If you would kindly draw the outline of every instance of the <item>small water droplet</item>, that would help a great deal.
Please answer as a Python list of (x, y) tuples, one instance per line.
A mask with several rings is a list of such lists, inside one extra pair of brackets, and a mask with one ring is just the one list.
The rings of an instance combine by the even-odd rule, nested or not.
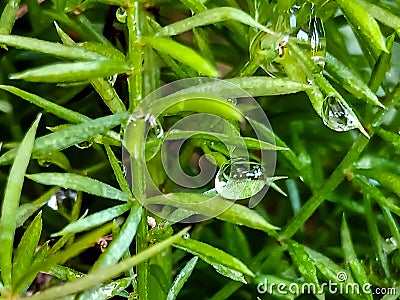
[(322, 118), (325, 125), (331, 129), (340, 132), (348, 131), (356, 128), (356, 123), (354, 122), (354, 118), (349, 111), (336, 97), (332, 96), (327, 96), (324, 101), (322, 111)]
[(92, 143), (88, 141), (84, 141), (82, 142), (75, 145), (75, 146), (80, 149), (86, 149), (91, 147), (92, 145)]
[(72, 203), (76, 201), (77, 196), (77, 192), (73, 190), (60, 188), (56, 193), (51, 196), (47, 203), (48, 207), (49, 207), (54, 210), (61, 211), (67, 211), (72, 209)]
[(116, 16), (117, 20), (121, 23), (126, 23), (127, 13), (125, 9), (126, 8), (120, 7), (119, 7), (116, 12)]
[(116, 75), (109, 76), (107, 79), (107, 81), (111, 84), (109, 85), (114, 86), (115, 83), (117, 79), (118, 75), (119, 74), (114, 74)]
[(311, 57), (313, 60), (319, 67), (324, 68), (326, 59), (326, 41), (324, 27), (321, 19), (315, 16), (311, 16), (309, 24), (310, 32)]
[(237, 99), (235, 98), (228, 98), (225, 100), (233, 106), (236, 106), (237, 104)]
[(231, 161), (222, 166), (218, 172), (215, 179), (215, 188), (218, 193), (219, 194), (226, 199), (235, 200), (243, 199), (251, 197), (258, 193), (265, 186), (264, 173), (262, 166), (258, 163), (248, 161), (247, 159), (239, 158)]
[(190, 238), (190, 234), (189, 233), (185, 233), (182, 237), (185, 239), (189, 239)]
[(52, 164), (51, 161), (50, 161), (43, 159), (38, 159), (38, 164), (43, 167), (48, 167)]
[(387, 238), (383, 244), (383, 251), (387, 254), (389, 254), (395, 250), (398, 249), (398, 245), (396, 239), (393, 237), (389, 237), (391, 238)]

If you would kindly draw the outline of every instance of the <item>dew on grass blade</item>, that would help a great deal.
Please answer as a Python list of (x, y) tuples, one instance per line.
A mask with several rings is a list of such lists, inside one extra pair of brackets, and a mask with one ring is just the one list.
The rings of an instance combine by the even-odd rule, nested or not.
[(215, 179), (215, 188), (219, 195), (227, 199), (236, 200), (248, 198), (253, 196), (262, 190), (265, 184), (263, 167), (258, 163), (249, 161), (245, 159), (238, 158), (227, 163), (220, 168)]
[(57, 211), (61, 210), (65, 211), (66, 210), (71, 210), (72, 208), (72, 203), (70, 202), (75, 202), (75, 201), (77, 197), (77, 192), (73, 190), (60, 188), (54, 195), (52, 195), (47, 203), (47, 206), (53, 210)]
[(325, 125), (331, 129), (340, 132), (348, 131), (356, 128), (356, 121), (351, 113), (348, 108), (345, 107), (336, 97), (332, 96), (327, 96), (324, 101), (322, 111), (322, 119)]
[(391, 253), (395, 250), (398, 249), (398, 245), (396, 239), (393, 237), (392, 237), (385, 239), (385, 240), (383, 244), (383, 250), (386, 254), (390, 254)]
[(127, 13), (125, 9), (126, 8), (120, 7), (119, 7), (116, 12), (116, 16), (117, 20), (121, 23), (126, 23)]

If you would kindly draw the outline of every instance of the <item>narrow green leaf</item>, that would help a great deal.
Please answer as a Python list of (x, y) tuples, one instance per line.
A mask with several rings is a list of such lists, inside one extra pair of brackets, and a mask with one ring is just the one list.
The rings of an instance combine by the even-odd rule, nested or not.
[[(366, 286), (366, 284), (370, 284), (364, 267), (358, 259), (354, 249), (349, 228), (346, 219), (344, 215), (343, 215), (341, 227), (341, 232), (340, 230), (341, 235), (342, 247), (346, 262), (350, 268), (355, 280), (361, 286)], [(366, 298), (371, 300), (373, 299), (372, 295), (368, 294), (369, 295), (365, 295)]]
[(190, 276), (198, 260), (198, 256), (195, 256), (187, 262), (184, 267), (175, 278), (174, 282), (172, 284), (167, 296), (166, 300), (175, 300), (176, 298), (183, 286)]
[(376, 172), (376, 170), (360, 170), (357, 172), (368, 177), (376, 180), (384, 187), (389, 190), (393, 192), (399, 197), (400, 197), (400, 176), (394, 173), (385, 171), (384, 170), (380, 170), (380, 172)]
[(207, 25), (229, 20), (234, 20), (250, 26), (261, 30), (267, 32), (271, 33), (272, 32), (262, 25), (257, 22), (247, 14), (241, 10), (230, 7), (218, 7), (220, 8), (209, 9), (203, 12), (197, 14), (193, 16), (174, 23), (166, 26), (159, 30), (157, 33), (158, 36), (171, 36), (179, 34), (190, 30), (196, 27)]
[(89, 51), (79, 46), (69, 46), (28, 37), (19, 36), (15, 35), (0, 35), (0, 43), (20, 49), (24, 49), (38, 52), (43, 53), (74, 60), (107, 60), (107, 58), (102, 55), (95, 52)]
[(222, 226), (222, 234), (224, 238), (225, 249), (231, 254), (246, 263), (250, 262), (252, 255), (250, 247), (249, 242), (246, 235), (240, 227), (234, 224), (228, 222), (224, 222)]
[(218, 77), (218, 72), (215, 67), (193, 50), (190, 48), (174, 41), (168, 38), (158, 37), (145, 37), (142, 38), (144, 42), (149, 44), (156, 50), (161, 53), (166, 54), (179, 61), (191, 67), (196, 70), (199, 74), (211, 77)]
[(115, 155), (116, 154), (112, 151), (110, 146), (106, 145), (105, 146), (106, 152), (111, 166), (118, 183), (122, 191), (128, 194), (132, 193), (131, 192), (129, 185), (124, 174), (122, 170), (119, 162)]
[(68, 173), (38, 173), (34, 174), (26, 175), (26, 177), (38, 183), (46, 185), (53, 185), (62, 187), (68, 189), (85, 192), (94, 195), (110, 199), (113, 199), (123, 201), (127, 201), (131, 200), (131, 196), (109, 185), (88, 177), (76, 174)]
[(255, 76), (253, 77), (246, 77), (227, 79), (227, 81), (243, 89), (253, 97), (263, 96), (282, 95), (297, 93), (303, 91), (311, 90), (313, 88), (309, 85), (294, 81), (287, 78), (273, 78), (264, 76), (260, 77)]
[(382, 34), (380, 30), (379, 26), (375, 20), (365, 9), (358, 0), (349, 1), (345, 0), (336, 0), (345, 16), (354, 29), (364, 40), (369, 46), (373, 53), (375, 57), (379, 57), (380, 51), (388, 52), (385, 45)]
[(1, 15), (0, 20), (0, 34), (10, 34), (14, 25), (16, 18), (19, 6), (20, 0), (9, 0), (6, 5)]
[[(42, 215), (40, 212), (30, 224), (21, 239), (16, 250), (13, 262), (12, 279), (13, 284), (19, 281), (31, 266), (33, 261), (35, 250), (38, 245), (40, 239), (42, 228)], [(29, 286), (30, 282), (25, 282), (25, 284)], [(13, 291), (18, 293), (19, 291)]]
[(82, 237), (73, 244), (69, 246), (65, 249), (53, 254), (49, 254), (45, 260), (38, 264), (31, 267), (15, 285), (15, 289), (18, 290), (24, 288), (26, 279), (36, 276), (40, 272), (46, 272), (58, 264), (62, 264), (69, 259), (76, 256), (89, 247), (90, 247), (100, 238), (107, 234), (111, 229), (112, 224), (106, 224), (98, 229), (94, 230)]
[(399, 36), (400, 34), (400, 18), (388, 10), (368, 1), (360, 0), (359, 0), (361, 5), (362, 5), (371, 16), (376, 19), (383, 24), (396, 30)]
[(16, 218), (16, 228), (22, 226), (24, 222), (38, 210), (45, 204), (47, 203), (51, 196), (52, 196), (56, 193), (59, 188), (57, 187), (53, 187), (53, 188), (46, 192), (36, 200), (33, 202), (24, 204), (18, 207)]
[(147, 260), (151, 257), (159, 253), (160, 253), (182, 237), (190, 228), (185, 228), (173, 236), (155, 245), (150, 247), (136, 255), (122, 261), (115, 265), (109, 267), (106, 272), (101, 269), (74, 281), (66, 284), (53, 287), (34, 295), (30, 297), (24, 297), (20, 300), (49, 300), (86, 290), (100, 283), (104, 282), (113, 278), (130, 268)]
[(170, 205), (187, 210), (189, 210), (202, 215), (215, 217), (221, 220), (230, 222), (236, 224), (241, 225), (271, 233), (279, 228), (272, 225), (256, 212), (243, 205), (237, 204), (225, 199), (218, 197), (219, 196), (214, 197), (203, 194), (183, 193), (170, 193), (146, 199), (145, 201), (145, 205), (157, 204)]
[(183, 94), (177, 93), (170, 96), (160, 99), (156, 102), (150, 104), (147, 108), (151, 110), (154, 114), (171, 115), (179, 114), (184, 111), (203, 113), (211, 113), (215, 115), (220, 116), (226, 119), (241, 121), (244, 121), (244, 117), (242, 112), (239, 109), (228, 102), (220, 98), (201, 93), (195, 93)]
[(36, 132), (41, 115), (39, 115), (26, 134), (16, 154), (15, 160), (10, 170), (2, 204), (2, 211), (0, 221), (0, 263), (1, 275), (4, 285), (10, 285), (11, 281), (12, 263), (12, 255), (14, 238), (16, 226), (16, 219), (25, 173), (29, 163), (34, 142)]
[[(53, 151), (59, 151), (87, 140), (125, 122), (129, 118), (130, 114), (126, 112), (122, 112), (114, 115), (103, 117), (76, 125), (66, 127), (58, 131), (39, 138), (35, 141), (34, 147), (32, 153), (33, 157), (36, 158)], [(0, 165), (8, 163), (14, 159), (16, 154), (16, 149), (12, 149), (4, 154), (0, 158)]]
[(84, 276), (84, 273), (80, 272), (64, 266), (59, 265), (55, 265), (57, 266), (52, 267), (50, 271), (48, 272), (49, 274), (58, 278), (64, 281), (70, 281), (80, 277)]
[(72, 170), (72, 168), (68, 159), (66, 155), (61, 152), (57, 151), (53, 151), (53, 152), (37, 157), (37, 158), (39, 165), (46, 167), (52, 164), (57, 166), (63, 169), (68, 172)]
[(174, 243), (174, 246), (185, 251), (197, 256), (201, 259), (209, 264), (214, 267), (217, 272), (232, 279), (236, 281), (240, 281), (246, 283), (245, 279), (243, 275), (254, 276), (253, 272), (249, 270), (247, 266), (242, 262), (236, 258), (225, 252), (221, 250), (209, 245), (202, 242), (191, 239), (182, 239)]
[(104, 44), (96, 42), (84, 42), (76, 45), (82, 47), (85, 49), (91, 52), (97, 53), (111, 60), (116, 61), (125, 62), (125, 55), (117, 49), (110, 44)]
[[(319, 282), (317, 276), (317, 272), (316, 267), (313, 261), (309, 257), (304, 248), (304, 246), (292, 240), (288, 240), (288, 251), (294, 263), (297, 267), (300, 273), (304, 278), (306, 282), (315, 284), (316, 288), (320, 290)], [(321, 299), (321, 296), (318, 298)]]
[(379, 106), (384, 108), (383, 104), (379, 101), (377, 97), (365, 83), (355, 74), (346, 66), (336, 58), (327, 52), (326, 59), (326, 64), (325, 69), (333, 80), (337, 82), (341, 86), (358, 98), (364, 100), (370, 104)]
[(141, 219), (142, 213), (142, 208), (140, 204), (136, 202), (132, 208), (130, 213), (124, 224), (121, 229), (119, 234), (117, 237), (113, 237), (113, 241), (108, 246), (105, 252), (98, 258), (96, 262), (91, 269), (91, 273), (98, 269), (105, 269), (116, 264), (120, 260), (124, 253), (130, 246), (136, 234), (137, 229)]
[(244, 147), (244, 145), (247, 149), (262, 150), (287, 150), (287, 148), (282, 148), (266, 142), (252, 138), (246, 137), (242, 137), (230, 136), (223, 134), (214, 132), (196, 131), (182, 130), (178, 129), (169, 130), (165, 140), (173, 140), (193, 138), (198, 138), (213, 141), (223, 142), (223, 143), (238, 147)]
[(12, 86), (0, 85), (0, 89), (5, 90), (25, 100), (26, 100), (35, 105), (42, 108), (47, 111), (59, 117), (64, 120), (68, 121), (72, 123), (79, 123), (91, 120), (90, 118), (77, 112), (75, 112), (60, 105), (54, 103), (34, 94), (24, 91), (18, 88)]
[(109, 221), (110, 221), (119, 216), (128, 210), (129, 210), (132, 205), (131, 203), (127, 203), (120, 205), (116, 206), (106, 209), (83, 218), (77, 220), (69, 224), (59, 232), (52, 234), (52, 236), (61, 236), (69, 234), (74, 233), (82, 232), (101, 225)]
[(35, 68), (10, 75), (9, 79), (21, 79), (34, 82), (73, 82), (101, 77), (105, 78), (117, 74), (124, 73), (130, 71), (130, 67), (126, 64), (119, 61), (99, 60), (97, 61), (66, 63), (58, 63)]
[(395, 133), (381, 128), (376, 128), (376, 131), (379, 136), (390, 145), (394, 147), (396, 150), (400, 150), (400, 135), (399, 133)]
[(383, 239), (379, 231), (376, 215), (372, 209), (371, 196), (368, 194), (364, 194), (364, 204), (365, 214), (369, 235), (372, 242), (374, 246), (376, 255), (387, 279), (391, 279), (391, 275), (388, 258), (383, 248)]
[(129, 278), (124, 278), (112, 281), (92, 290), (86, 291), (80, 294), (78, 298), (73, 297), (77, 300), (94, 300), (107, 299), (111, 299), (115, 296), (120, 297), (124, 296), (126, 299), (130, 296), (128, 292), (124, 290), (131, 284), (133, 278), (127, 277)]

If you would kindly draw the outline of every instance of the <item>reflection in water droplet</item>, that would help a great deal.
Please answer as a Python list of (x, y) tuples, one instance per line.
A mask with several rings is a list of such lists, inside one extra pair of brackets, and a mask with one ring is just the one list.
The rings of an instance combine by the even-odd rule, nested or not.
[(237, 105), (237, 99), (235, 98), (227, 98), (226, 101), (232, 105), (235, 106)]
[(324, 68), (326, 59), (326, 43), (324, 27), (321, 19), (315, 16), (311, 16), (309, 24), (310, 31), (311, 57), (316, 64), (322, 68)]
[(248, 198), (253, 196), (259, 192), (265, 185), (264, 176), (264, 172), (260, 164), (255, 162), (251, 162), (246, 159), (235, 159), (221, 167), (216, 176), (215, 181), (215, 188), (219, 195), (227, 199), (236, 200)]
[(65, 200), (67, 199), (72, 200), (73, 203), (76, 200), (77, 196), (77, 192), (73, 190), (60, 188), (55, 194), (51, 196), (47, 203), (48, 207), (49, 207), (54, 210), (70, 210), (72, 207), (72, 203), (66, 203)]
[(322, 111), (322, 118), (325, 125), (331, 129), (340, 132), (348, 131), (357, 127), (354, 119), (349, 110), (334, 96), (327, 96), (324, 101)]
[(88, 141), (84, 141), (82, 142), (75, 145), (75, 146), (80, 149), (86, 149), (91, 147), (92, 145), (92, 143)]
[(118, 75), (119, 74), (115, 74), (113, 75), (108, 77), (107, 80), (110, 84), (111, 86), (115, 86), (114, 85), (117, 79)]
[(122, 23), (126, 23), (127, 13), (125, 9), (126, 8), (120, 7), (119, 7), (116, 12), (116, 17), (118, 21)]
[(185, 239), (189, 239), (190, 238), (190, 234), (189, 233), (185, 233), (182, 237)]

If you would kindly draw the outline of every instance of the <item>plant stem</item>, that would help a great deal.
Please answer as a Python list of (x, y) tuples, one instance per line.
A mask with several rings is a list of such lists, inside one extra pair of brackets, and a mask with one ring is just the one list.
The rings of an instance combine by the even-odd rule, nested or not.
[(129, 111), (133, 112), (142, 99), (143, 87), (142, 73), (143, 51), (141, 43), (140, 45), (141, 29), (141, 21), (142, 14), (140, 10), (141, 9), (141, 5), (138, 1), (134, 1), (132, 6), (126, 9), (127, 13), (128, 41), (128, 48), (127, 59), (133, 69), (133, 73), (128, 76), (129, 102)]

